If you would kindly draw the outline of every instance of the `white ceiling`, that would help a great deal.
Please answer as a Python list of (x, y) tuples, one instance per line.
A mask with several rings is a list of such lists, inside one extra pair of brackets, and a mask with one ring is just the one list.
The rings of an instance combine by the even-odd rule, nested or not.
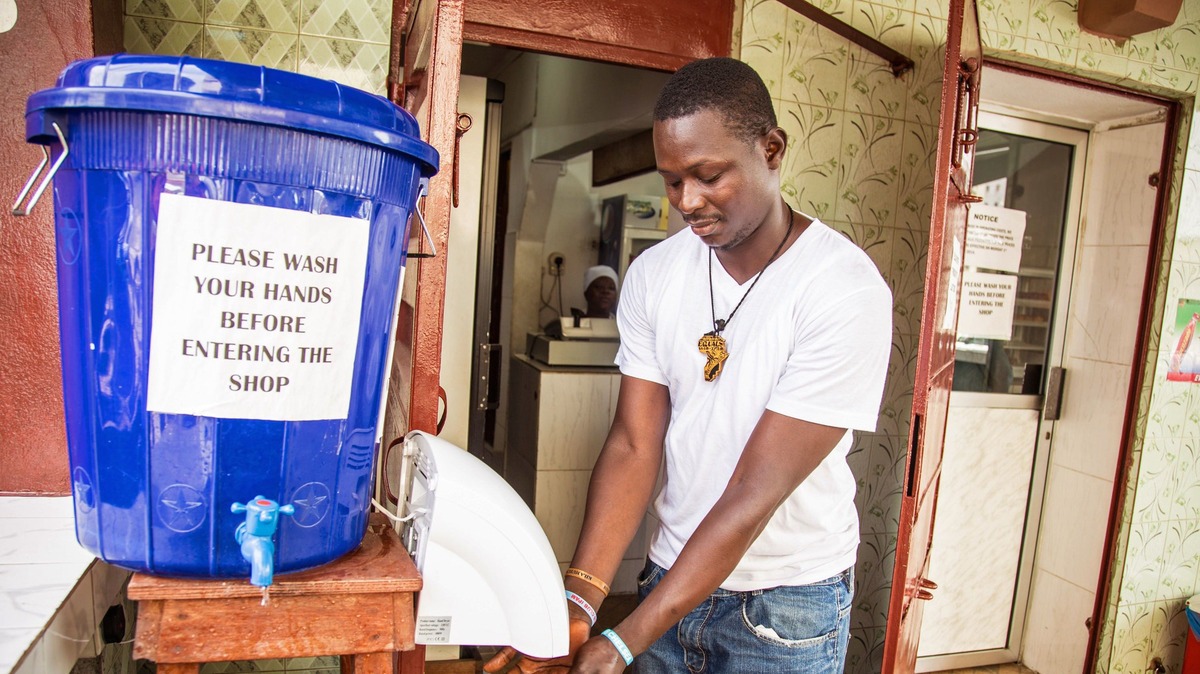
[(982, 102), (1012, 109), (1033, 111), (1065, 120), (1075, 120), (1079, 126), (1092, 127), (1105, 122), (1141, 116), (1163, 110), (1163, 106), (1150, 101), (1135, 99), (1094, 89), (1041, 78), (1018, 74), (984, 66), (981, 79)]

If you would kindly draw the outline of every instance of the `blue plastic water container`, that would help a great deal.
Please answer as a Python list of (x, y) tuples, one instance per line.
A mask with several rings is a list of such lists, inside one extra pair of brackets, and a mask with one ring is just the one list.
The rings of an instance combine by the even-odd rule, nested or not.
[[(398, 290), (407, 252), (408, 224), (423, 180), (437, 172), (438, 153), (421, 140), (413, 117), (381, 97), (316, 78), (254, 66), (192, 58), (119, 55), (72, 63), (55, 86), (30, 96), (26, 116), (28, 142), (49, 146), (52, 160), (67, 154), (54, 180), (61, 347), (66, 418), (78, 542), (97, 556), (120, 567), (156, 574), (201, 577), (244, 577), (252, 572), (234, 532), (248, 517), (234, 503), (283, 504), (274, 539), (274, 571), (285, 572), (324, 564), (357, 547), (365, 531), (373, 486), (374, 462)], [(235, 210), (219, 224), (235, 238), (255, 232), (287, 243), (296, 217), (309, 232), (361, 232), (360, 278), (309, 255), (304, 277), (284, 275), (281, 251), (258, 251), (259, 269), (249, 268), (255, 251), (213, 244), (185, 259), (159, 259), (164, 274), (186, 263), (205, 264), (228, 283), (211, 286), (233, 310), (214, 313), (214, 328), (229, 336), (159, 343), (171, 362), (243, 369), (299, 367), (297, 346), (281, 350), (278, 341), (297, 337), (264, 330), (272, 311), (300, 317), (299, 326), (336, 335), (311, 315), (330, 294), (314, 274), (342, 272), (339, 301), (361, 291), (361, 303), (337, 309), (358, 316), (357, 338), (330, 370), (352, 382), (336, 417), (288, 419), (288, 406), (327, 405), (323, 391), (297, 385), (293, 376), (242, 379), (229, 384), (251, 410), (264, 395), (281, 404), (281, 414), (262, 418), (227, 410), (211, 415), (147, 410), (153, 334), (166, 334), (170, 320), (155, 326), (156, 255), (165, 256), (168, 226), (159, 227), (160, 208), (173, 198), (186, 216), (191, 204)], [(172, 371), (166, 396), (186, 397), (208, 385), (201, 369)], [(253, 274), (281, 274), (270, 304), (256, 305), (270, 280)], [(325, 364), (315, 346), (308, 353), (313, 372)], [(179, 293), (181, 303), (219, 300)], [(229, 294), (243, 282), (250, 299)]]

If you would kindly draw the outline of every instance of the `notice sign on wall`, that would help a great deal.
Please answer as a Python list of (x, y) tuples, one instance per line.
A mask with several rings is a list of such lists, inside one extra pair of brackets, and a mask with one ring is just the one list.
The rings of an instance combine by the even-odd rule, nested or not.
[(362, 301), (369, 235), (369, 221), (177, 195), (161, 195), (154, 259), (154, 288), (147, 407), (150, 411), (227, 418), (292, 421), (347, 418)]
[(963, 274), (962, 295), (957, 333), (960, 338), (975, 338), (1007, 340), (1011, 338), (1016, 294), (1016, 276), (968, 271)]
[(1020, 265), (1023, 239), (1026, 226), (1026, 212), (981, 204), (975, 204), (970, 208), (967, 230), (967, 238), (965, 264), (970, 267), (1017, 273)]

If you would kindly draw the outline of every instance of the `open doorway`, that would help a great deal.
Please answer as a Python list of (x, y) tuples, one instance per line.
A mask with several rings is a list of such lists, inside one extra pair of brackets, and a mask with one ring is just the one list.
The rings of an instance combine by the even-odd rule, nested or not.
[[(619, 377), (610, 354), (607, 362), (560, 364), (531, 357), (529, 337), (584, 303), (584, 271), (602, 261), (611, 242), (602, 226), (604, 205), (631, 195), (664, 205), (664, 187), (654, 168), (649, 136), (654, 101), (668, 75), (662, 72), (537, 53), (497, 46), (466, 43), (463, 47), (459, 111), (472, 109), (471, 96), (489, 101), (486, 114), (472, 114), (471, 129), (460, 136), (459, 205), (450, 228), (443, 338), (441, 386), (446, 390), (444, 436), (469, 449), (504, 476), (536, 514), (560, 562), (569, 562), (581, 526), (588, 479), (615, 410)], [(613, 585), (614, 592), (631, 592), (645, 553), (645, 534), (632, 545)], [(654, 242), (666, 236), (667, 220), (651, 218)], [(468, 155), (473, 145), (483, 146), (479, 155)]]
[(1138, 360), (1137, 338), (1144, 302), (1158, 199), (1156, 179), (1167, 143), (1166, 107), (1158, 101), (1074, 85), (998, 66), (984, 72), (975, 191), (1000, 219), (1016, 215), (1017, 263), (1000, 270), (1001, 262), (984, 263), (966, 271), (1008, 291), (997, 303), (1011, 317), (1001, 326), (960, 319), (955, 391), (951, 394), (942, 480), (928, 575), (939, 584), (938, 598), (925, 609), (917, 672), (1019, 662), (1038, 672), (1082, 672), (1089, 647), (1115, 483)]

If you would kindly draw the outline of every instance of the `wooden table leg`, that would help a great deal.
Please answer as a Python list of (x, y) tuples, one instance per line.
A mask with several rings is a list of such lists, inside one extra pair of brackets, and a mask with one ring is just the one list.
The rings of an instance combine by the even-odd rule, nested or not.
[(360, 654), (345, 656), (341, 656), (341, 670), (343, 674), (394, 674), (393, 654), (389, 652), (377, 652), (379, 653)]
[(156, 670), (158, 674), (200, 674), (201, 663), (159, 663)]

